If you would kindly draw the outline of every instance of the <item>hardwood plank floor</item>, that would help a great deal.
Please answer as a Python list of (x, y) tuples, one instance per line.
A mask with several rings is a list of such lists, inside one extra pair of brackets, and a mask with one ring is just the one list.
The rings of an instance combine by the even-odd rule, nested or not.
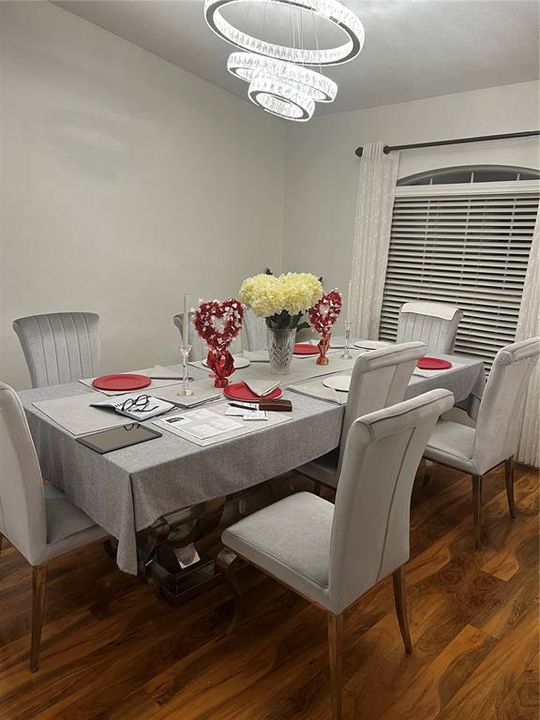
[[(100, 545), (85, 549), (52, 564), (40, 671), (33, 676), (28, 669), (31, 586), (29, 567), (12, 547), (6, 546), (0, 556), (0, 720), (331, 720), (325, 617), (322, 612), (250, 567), (240, 574), (249, 612), (232, 637), (223, 635), (232, 609), (230, 593), (223, 584), (177, 609), (158, 601), (146, 586), (119, 571)], [(516, 474), (517, 520), (513, 523), (508, 515), (502, 470), (492, 472), (485, 483), (483, 516), (487, 545), (480, 553), (473, 550), (470, 480), (455, 471), (435, 465), (430, 485), (414, 489), (411, 536), (412, 555), (406, 580), (415, 650), (411, 657), (404, 654), (393, 608), (391, 581), (385, 579), (345, 615), (345, 718), (355, 720), (531, 720), (539, 717), (538, 666), (539, 659), (538, 584), (538, 472), (518, 466)], [(112, 598), (107, 612), (98, 601), (104, 591)]]

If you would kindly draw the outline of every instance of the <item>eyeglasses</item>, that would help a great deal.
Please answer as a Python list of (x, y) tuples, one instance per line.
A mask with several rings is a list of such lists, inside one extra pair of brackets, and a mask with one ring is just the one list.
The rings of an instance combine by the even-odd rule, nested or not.
[(120, 409), (124, 412), (128, 411), (140, 413), (145, 412), (149, 412), (158, 408), (158, 406), (148, 407), (150, 400), (150, 396), (144, 394), (134, 398), (129, 398), (123, 402)]

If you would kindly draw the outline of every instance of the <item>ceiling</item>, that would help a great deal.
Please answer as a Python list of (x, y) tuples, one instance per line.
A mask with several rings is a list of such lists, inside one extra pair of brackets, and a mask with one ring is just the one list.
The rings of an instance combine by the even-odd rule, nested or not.
[[(538, 79), (538, 33), (540, 5), (534, 0), (345, 0), (344, 4), (356, 12), (365, 26), (366, 39), (363, 51), (356, 59), (344, 65), (326, 68), (324, 72), (339, 83), (337, 101), (328, 105), (318, 104), (317, 113), (345, 111), (529, 80)], [(220, 87), (245, 98), (248, 85), (226, 72), (227, 56), (234, 48), (212, 33), (203, 19), (203, 0), (74, 0), (54, 3)], [(242, 23), (242, 28), (278, 41), (289, 37), (291, 16), (287, 6), (269, 3), (262, 16), (261, 4), (239, 4), (228, 9), (227, 19)], [(317, 35), (321, 46), (334, 40), (334, 29), (318, 26)]]

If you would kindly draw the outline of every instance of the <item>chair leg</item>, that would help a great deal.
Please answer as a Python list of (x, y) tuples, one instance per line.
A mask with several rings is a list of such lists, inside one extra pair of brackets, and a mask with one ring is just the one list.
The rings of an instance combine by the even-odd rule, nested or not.
[(233, 590), (235, 601), (235, 607), (233, 617), (226, 631), (230, 635), (235, 629), (239, 621), (243, 615), (244, 610), (241, 592), (235, 572), (236, 567), (242, 562), (239, 557), (231, 550), (227, 548), (223, 548), (218, 555), (216, 559), (216, 567)]
[(410, 634), (404, 582), (404, 567), (402, 566), (393, 572), (393, 586), (396, 612), (405, 650), (407, 654), (411, 654), (413, 650), (412, 642)]
[(425, 487), (429, 485), (431, 481), (431, 465), (430, 461), (429, 461), (424, 458), (421, 459), (420, 467), (421, 473), (422, 487)]
[(30, 668), (31, 672), (37, 672), (39, 665), (39, 659), (42, 629), (45, 611), (46, 590), (47, 582), (47, 565), (43, 564), (32, 568), (33, 574), (32, 607), (32, 632), (30, 658)]
[(4, 536), (0, 533), (0, 556), (1, 554), (2, 548)]
[(482, 475), (473, 475), (472, 478), (473, 502), (473, 517), (475, 541), (475, 549), (481, 549), (482, 541), (481, 511), (482, 497)]
[(507, 497), (510, 515), (512, 519), (516, 519), (514, 488), (514, 455), (505, 460), (505, 476)]
[(341, 720), (342, 716), (342, 691), (343, 687), (342, 670), (342, 647), (343, 625), (343, 615), (335, 615), (328, 612), (328, 629), (329, 657), (331, 684), (333, 712), (333, 720)]

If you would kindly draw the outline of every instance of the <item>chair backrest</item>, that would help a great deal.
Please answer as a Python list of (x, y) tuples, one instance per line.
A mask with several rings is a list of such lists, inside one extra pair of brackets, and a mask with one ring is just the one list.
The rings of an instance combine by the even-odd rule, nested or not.
[(99, 371), (100, 355), (99, 316), (93, 313), (79, 312), (62, 312), (24, 317), (14, 321), (13, 328), (19, 338), (28, 367), (33, 387), (41, 387), (71, 382), (77, 380), (96, 376)]
[(267, 328), (265, 319), (259, 316), (249, 307), (244, 307), (244, 317), (243, 324), (246, 340), (247, 350), (253, 352), (265, 349), (268, 346), (267, 341)]
[[(196, 331), (193, 323), (194, 311), (190, 311), (189, 316), (188, 341), (192, 348), (190, 356), (190, 361), (200, 361), (206, 359), (208, 352), (207, 344), (203, 341)], [(177, 314), (173, 316), (173, 323), (178, 329), (183, 343), (183, 314)]]
[(473, 462), (482, 474), (514, 454), (518, 447), (528, 386), (534, 368), (540, 355), (540, 337), (536, 337), (514, 343), (503, 348), (496, 354), (482, 398), (477, 419), (473, 455)]
[[(194, 311), (189, 311), (189, 318), (188, 339), (192, 349), (190, 356), (190, 361), (197, 361), (206, 360), (208, 353), (208, 348), (207, 344), (198, 334), (195, 328), (193, 320), (194, 316)], [(183, 341), (183, 314), (177, 314), (173, 316), (173, 322), (179, 331), (180, 335)], [(239, 336), (232, 341), (230, 348), (230, 353), (239, 353), (241, 349)]]
[(0, 531), (23, 555), (33, 565), (41, 555), (46, 545), (46, 523), (42, 477), (38, 459), (25, 414), (17, 395), (12, 388), (0, 382)]
[(331, 539), (328, 594), (333, 611), (339, 613), (384, 577), (406, 562), (409, 557), (410, 504), (412, 488), (416, 471), (429, 438), (440, 415), (453, 406), (454, 395), (449, 390), (437, 389), (357, 419), (349, 430), (342, 468), (338, 482)]
[(413, 302), (402, 305), (398, 320), (397, 343), (418, 340), (424, 342), (427, 346), (429, 352), (442, 353), (452, 353), (459, 324), (463, 316), (462, 310), (455, 305), (433, 302)]
[(413, 371), (418, 360), (425, 355), (426, 347), (422, 342), (409, 342), (377, 350), (365, 352), (358, 357), (353, 368), (341, 436), (338, 471), (341, 465), (348, 431), (354, 421), (359, 417), (402, 401)]

